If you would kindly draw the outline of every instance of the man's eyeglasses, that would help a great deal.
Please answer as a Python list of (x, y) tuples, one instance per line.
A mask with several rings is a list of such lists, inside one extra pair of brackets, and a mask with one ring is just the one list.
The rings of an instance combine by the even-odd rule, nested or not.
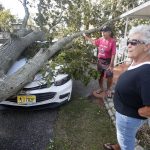
[(132, 40), (128, 40), (127, 43), (127, 47), (130, 43), (132, 46), (135, 46), (139, 44), (145, 44), (145, 42), (138, 40), (134, 39)]

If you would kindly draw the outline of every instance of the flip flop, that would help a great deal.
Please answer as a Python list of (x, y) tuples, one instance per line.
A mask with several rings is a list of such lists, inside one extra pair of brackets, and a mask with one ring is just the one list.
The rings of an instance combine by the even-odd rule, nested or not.
[(104, 149), (107, 150), (116, 150), (111, 146), (113, 145), (115, 144), (113, 144), (107, 143), (103, 145)]
[[(107, 143), (103, 145), (104, 149), (107, 150), (121, 150), (119, 145), (117, 144), (113, 144)], [(115, 148), (113, 148), (114, 145)]]
[(104, 90), (100, 89), (96, 91), (96, 94), (99, 94), (103, 92), (103, 91)]
[(107, 98), (112, 98), (112, 91), (111, 90), (107, 90), (106, 92), (107, 96)]

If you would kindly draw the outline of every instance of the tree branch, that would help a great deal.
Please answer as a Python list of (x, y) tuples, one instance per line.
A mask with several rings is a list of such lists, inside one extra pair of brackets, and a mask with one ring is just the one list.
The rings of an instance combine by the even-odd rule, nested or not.
[(35, 31), (29, 34), (24, 37), (20, 38), (16, 38), (11, 41), (11, 43), (7, 43), (7, 45), (6, 45), (0, 49), (0, 55), (1, 57), (0, 62), (1, 66), (0, 67), (0, 71), (4, 73), (5, 74), (8, 70), (10, 66), (11, 66), (24, 50), (24, 49), (30, 45), (34, 42), (38, 40), (43, 40), (44, 34), (43, 32)]
[(30, 13), (29, 13), (27, 5), (27, 0), (23, 0), (22, 4), (24, 8), (25, 12), (25, 16), (22, 23), (21, 29), (22, 29), (26, 28), (27, 24), (27, 22), (29, 18)]
[(79, 32), (63, 38), (58, 40), (56, 43), (47, 49), (42, 49), (27, 63), (20, 69), (17, 72), (10, 76), (6, 76), (5, 78), (1, 78), (0, 81), (0, 101), (2, 101), (15, 94), (24, 87), (27, 83), (31, 82), (34, 77), (36, 74), (47, 61), (56, 53), (62, 49), (62, 47), (63, 47), (69, 43), (74, 39), (80, 36), (84, 33), (90, 33), (98, 31), (105, 25), (113, 21), (115, 21), (119, 19), (120, 17), (113, 18), (115, 19), (110, 20), (101, 26), (101, 27), (89, 30)]
[(63, 15), (62, 4), (62, 0), (61, 3), (61, 12), (59, 17), (57, 17), (59, 18), (53, 21), (54, 23), (54, 24), (51, 28), (50, 26), (49, 33), (51, 29), (52, 31), (54, 27), (61, 21)]

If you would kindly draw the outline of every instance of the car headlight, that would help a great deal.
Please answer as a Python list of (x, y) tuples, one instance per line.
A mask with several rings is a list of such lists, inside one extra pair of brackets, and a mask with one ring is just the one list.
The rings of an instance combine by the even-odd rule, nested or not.
[(55, 87), (56, 86), (60, 86), (68, 82), (71, 78), (68, 74), (66, 77), (60, 80), (54, 82)]

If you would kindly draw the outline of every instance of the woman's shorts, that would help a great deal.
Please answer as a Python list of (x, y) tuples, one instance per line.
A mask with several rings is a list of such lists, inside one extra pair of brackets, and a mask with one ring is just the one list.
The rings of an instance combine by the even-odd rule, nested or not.
[(107, 59), (99, 58), (98, 61), (97, 66), (97, 70), (100, 72), (98, 73), (105, 74), (103, 75), (107, 78), (113, 77), (113, 72), (109, 70), (108, 70), (111, 60), (111, 58), (105, 58)]

